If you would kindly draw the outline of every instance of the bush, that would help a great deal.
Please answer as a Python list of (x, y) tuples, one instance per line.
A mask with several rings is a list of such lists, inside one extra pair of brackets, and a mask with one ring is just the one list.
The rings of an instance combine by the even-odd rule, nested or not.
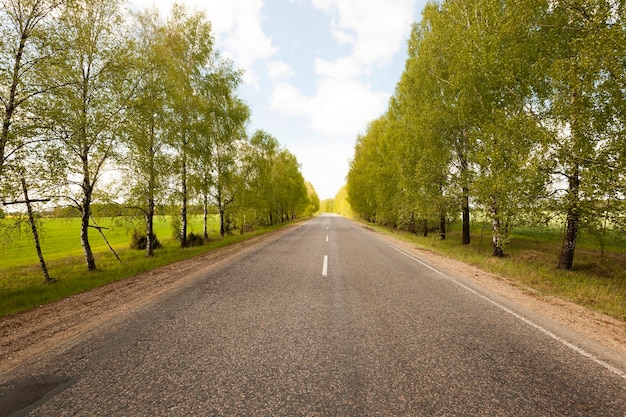
[(170, 223), (171, 227), (172, 234), (172, 238), (179, 240), (181, 235), (182, 225), (181, 219), (180, 217), (176, 215), (172, 215)]
[(187, 243), (189, 247), (196, 246), (200, 246), (204, 244), (204, 238), (199, 234), (189, 233), (187, 240)]
[[(147, 239), (146, 235), (139, 232), (135, 230), (131, 238), (130, 248), (140, 250), (145, 250), (147, 245)], [(156, 234), (152, 233), (153, 245), (153, 249), (156, 249), (162, 247), (162, 245), (158, 239), (157, 240)]]

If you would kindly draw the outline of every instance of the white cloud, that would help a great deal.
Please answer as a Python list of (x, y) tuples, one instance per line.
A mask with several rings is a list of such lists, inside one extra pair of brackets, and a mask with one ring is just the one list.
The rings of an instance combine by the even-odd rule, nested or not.
[(275, 83), (270, 103), (272, 109), (279, 111), (291, 116), (301, 116), (308, 119), (310, 127), (322, 134), (329, 137), (346, 135), (355, 137), (358, 132), (364, 132), (367, 122), (377, 117), (385, 111), (389, 95), (387, 93), (373, 91), (367, 86), (355, 81), (325, 79), (320, 81), (315, 95), (311, 97), (306, 97), (290, 84), (283, 82)]
[(294, 72), (291, 66), (286, 63), (282, 61), (269, 61), (267, 65), (268, 69), (268, 74), (271, 80), (278, 80), (290, 77), (294, 75)]
[(348, 135), (355, 136), (359, 132), (364, 132), (367, 122), (377, 117), (385, 111), (389, 94), (373, 91), (367, 86), (355, 81), (327, 79), (320, 83), (316, 96), (313, 100), (313, 107), (311, 111), (311, 124), (314, 129), (327, 135)]
[(410, 31), (410, 26), (413, 21), (416, 4), (416, 0), (390, 0), (383, 2), (376, 0), (312, 0), (313, 5), (317, 8), (332, 15), (332, 34), (339, 42), (353, 45), (353, 51), (351, 55), (333, 61), (317, 60), (316, 69), (319, 75), (330, 77), (343, 77), (348, 78), (368, 72), (371, 65), (375, 64), (380, 65), (388, 62), (395, 53), (404, 45), (404, 41)]
[(331, 140), (327, 140), (304, 142), (294, 144), (290, 149), (298, 156), (298, 162), (302, 164), (302, 173), (307, 180), (311, 180), (318, 194), (321, 199), (333, 198), (343, 183), (347, 173), (349, 165), (349, 161), (354, 154), (353, 141)]
[(237, 0), (208, 2), (201, 0), (193, 0), (198, 7), (204, 7), (207, 11), (207, 15), (213, 25), (219, 49), (225, 51), (225, 55), (233, 60), (236, 66), (245, 70), (244, 83), (253, 84), (258, 83), (258, 77), (252, 68), (257, 61), (268, 59), (276, 53), (277, 49), (272, 43), (271, 38), (265, 34), (261, 25), (263, 18), (262, 11), (264, 0)]
[(314, 62), (315, 73), (318, 77), (317, 88), (314, 95), (307, 97), (291, 84), (280, 82), (274, 84), (270, 104), (271, 108), (287, 115), (305, 117), (309, 122), (310, 127), (327, 136), (349, 135), (354, 138), (359, 132), (364, 132), (368, 122), (382, 114), (388, 105), (389, 93), (376, 91), (358, 79), (369, 74), (374, 66), (382, 66), (392, 58), (404, 44), (413, 23), (416, 0), (394, 0), (383, 2), (376, 0), (311, 0), (315, 7), (332, 16), (330, 32), (336, 40), (343, 44), (352, 45), (352, 50), (349, 54), (330, 61), (317, 57)]
[(305, 116), (308, 112), (310, 100), (305, 97), (293, 86), (285, 82), (276, 82), (274, 85), (272, 94), (270, 100), (270, 105), (272, 109), (278, 110), (290, 116)]
[(315, 73), (321, 77), (345, 80), (353, 79), (363, 75), (367, 75), (369, 72), (369, 67), (362, 64), (352, 56), (345, 56), (337, 59), (331, 62), (320, 58), (316, 58), (314, 63), (315, 65)]

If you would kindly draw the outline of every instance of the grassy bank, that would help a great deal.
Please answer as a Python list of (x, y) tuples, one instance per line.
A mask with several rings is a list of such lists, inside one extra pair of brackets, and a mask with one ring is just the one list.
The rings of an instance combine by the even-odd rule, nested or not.
[[(125, 225), (121, 225), (114, 219), (100, 219), (98, 225), (109, 228), (103, 231), (122, 261), (121, 265), (96, 230), (89, 231), (98, 270), (93, 272), (87, 272), (80, 244), (78, 219), (44, 219), (42, 226), (44, 233), (42, 248), (50, 276), (59, 280), (53, 284), (43, 284), (43, 276), (31, 238), (26, 233), (7, 244), (3, 244), (0, 250), (0, 317), (22, 311), (78, 293), (135, 275), (141, 272), (181, 260), (190, 258), (209, 251), (267, 233), (283, 226), (260, 229), (252, 233), (228, 235), (223, 240), (219, 236), (217, 218), (212, 219), (210, 237), (210, 241), (201, 246), (181, 249), (177, 240), (171, 237), (170, 226), (166, 218), (162, 218), (155, 222), (157, 236), (163, 244), (163, 248), (157, 249), (154, 258), (146, 258), (144, 251), (133, 250), (129, 247), (132, 231)], [(200, 217), (191, 219), (190, 231), (202, 233), (202, 221)]]
[(498, 258), (491, 256), (491, 242), (490, 229), (476, 224), (472, 231), (472, 243), (467, 246), (461, 244), (461, 236), (460, 225), (452, 225), (446, 240), (440, 240), (436, 234), (426, 237), (396, 231), (367, 223), (367, 225), (381, 232), (390, 234), (412, 243), (417, 247), (432, 250), (444, 255), (478, 267), (486, 271), (506, 277), (539, 294), (553, 295), (622, 320), (626, 321), (626, 238), (621, 234), (609, 235), (602, 245), (596, 236), (582, 233), (577, 245), (574, 266), (571, 271), (557, 270), (556, 265), (562, 242), (562, 231), (555, 229), (541, 229), (521, 228), (512, 231), (509, 241), (505, 249), (506, 257)]

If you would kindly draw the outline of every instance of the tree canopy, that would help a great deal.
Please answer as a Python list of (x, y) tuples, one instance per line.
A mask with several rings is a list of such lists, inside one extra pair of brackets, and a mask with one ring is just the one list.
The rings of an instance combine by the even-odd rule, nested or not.
[(420, 22), (415, 24), (408, 45), (408, 59), (386, 113), (371, 123), (365, 135), (358, 137), (347, 183), (348, 197), (354, 211), (365, 219), (425, 233), (436, 224), (443, 239), (447, 220), (462, 219), (464, 244), (470, 242), (471, 212), (492, 224), (493, 255), (502, 256), (509, 227), (526, 222), (563, 221), (565, 230), (562, 252), (557, 264), (559, 268), (571, 269), (579, 227), (624, 227), (626, 115), (626, 2), (609, 0), (574, 2), (539, 0), (524, 1), (446, 0), (427, 4)]

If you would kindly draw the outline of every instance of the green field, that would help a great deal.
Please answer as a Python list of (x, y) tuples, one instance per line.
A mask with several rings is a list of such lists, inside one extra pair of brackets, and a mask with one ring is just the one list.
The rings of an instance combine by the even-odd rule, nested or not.
[[(38, 229), (40, 236), (43, 255), (46, 261), (50, 261), (83, 255), (80, 239), (80, 218), (51, 218), (49, 219), (40, 219), (40, 225)], [(16, 236), (5, 237), (0, 247), (0, 271), (10, 267), (31, 265), (39, 262), (36, 253), (30, 229), (26, 227)], [(141, 219), (134, 221), (122, 218), (103, 218), (96, 219), (98, 226), (107, 228), (102, 230), (106, 238), (115, 250), (123, 250), (129, 247), (132, 233), (135, 228), (140, 231), (146, 229)], [(155, 218), (154, 225), (155, 235), (164, 243), (172, 238), (172, 233), (168, 216), (160, 216)], [(110, 251), (105, 241), (96, 229), (90, 227), (89, 238), (94, 253)], [(203, 229), (202, 216), (192, 216), (189, 220), (188, 232), (202, 233)], [(208, 229), (215, 235), (219, 232), (219, 219), (217, 215), (211, 215)], [(0, 227), (9, 227), (13, 219), (0, 220)]]

